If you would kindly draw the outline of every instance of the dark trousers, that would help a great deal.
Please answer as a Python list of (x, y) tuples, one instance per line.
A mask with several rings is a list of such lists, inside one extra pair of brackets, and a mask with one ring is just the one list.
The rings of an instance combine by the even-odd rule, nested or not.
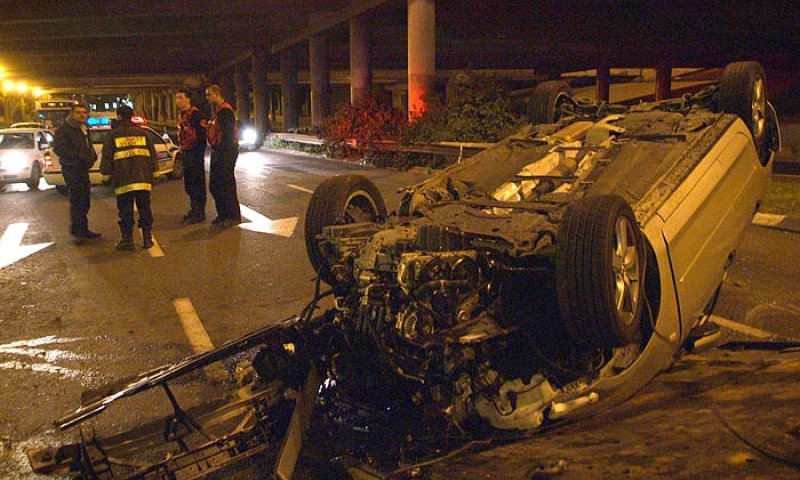
[(90, 184), (88, 168), (71, 166), (62, 166), (62, 174), (69, 192), (70, 212), (71, 225), (70, 228), (70, 233), (77, 235), (84, 233), (88, 231), (88, 220), (87, 216), (90, 208)]
[(235, 164), (239, 154), (238, 149), (230, 149), (226, 150), (212, 151), (211, 155), (210, 168), (209, 190), (214, 199), (218, 217), (222, 219), (240, 220), (241, 216), (234, 173)]
[(150, 191), (146, 190), (134, 190), (123, 194), (117, 195), (116, 200), (119, 213), (119, 223), (120, 229), (123, 234), (131, 233), (134, 225), (134, 215), (133, 206), (135, 201), (139, 216), (139, 227), (143, 230), (152, 230), (153, 219), (150, 202)]
[(184, 165), (184, 184), (185, 190), (190, 200), (191, 215), (204, 215), (207, 198), (206, 189), (206, 178), (204, 166), (204, 150), (199, 149), (193, 150), (182, 150), (182, 154)]

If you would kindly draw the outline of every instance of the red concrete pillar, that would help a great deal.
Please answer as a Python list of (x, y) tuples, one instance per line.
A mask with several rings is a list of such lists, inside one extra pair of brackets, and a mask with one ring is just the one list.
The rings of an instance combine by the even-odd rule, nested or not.
[(433, 83), (435, 72), (435, 0), (408, 0), (408, 111), (409, 119), (413, 119), (425, 112), (427, 106), (426, 102), (433, 93)]
[(257, 132), (262, 135), (270, 131), (268, 113), (269, 106), (268, 85), (267, 79), (268, 69), (268, 48), (263, 45), (254, 50), (252, 60), (253, 82), (254, 110), (254, 124)]
[(370, 48), (369, 33), (369, 21), (366, 12), (350, 20), (349, 25), (349, 53), (350, 63), (351, 105), (355, 105), (359, 101), (368, 97), (370, 92), (371, 84)]
[(670, 64), (659, 64), (656, 69), (656, 86), (655, 97), (656, 101), (663, 100), (672, 97), (671, 84), (672, 68)]
[(608, 102), (610, 97), (610, 67), (606, 64), (603, 63), (597, 66), (596, 83), (596, 100), (599, 102), (603, 101)]
[(324, 124), (330, 112), (330, 88), (329, 65), (327, 39), (324, 34), (316, 34), (311, 37), (309, 41), (310, 85), (310, 93), (312, 126), (316, 131), (320, 131)]

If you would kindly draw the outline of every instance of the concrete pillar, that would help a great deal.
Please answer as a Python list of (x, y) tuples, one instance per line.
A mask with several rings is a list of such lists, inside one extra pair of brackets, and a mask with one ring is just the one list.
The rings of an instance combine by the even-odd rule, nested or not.
[(370, 44), (369, 37), (369, 20), (366, 13), (353, 18), (349, 22), (349, 48), (350, 70), (351, 98), (351, 105), (354, 105), (369, 96), (371, 85)]
[(435, 0), (408, 0), (408, 109), (409, 119), (417, 118), (426, 110), (428, 98), (433, 94), (433, 83), (435, 72)]
[(610, 69), (608, 65), (604, 63), (597, 66), (596, 83), (596, 99), (598, 102), (603, 101), (608, 102), (610, 95)]
[(161, 95), (157, 92), (153, 92), (153, 118), (152, 116), (154, 122), (161, 122)]
[(229, 69), (224, 71), (220, 72), (219, 80), (219, 84), (221, 91), (224, 100), (232, 105), (232, 107), (236, 108), (236, 99), (234, 95), (234, 86), (233, 71)]
[(254, 124), (257, 132), (261, 135), (268, 133), (270, 129), (268, 114), (269, 102), (267, 77), (268, 69), (268, 48), (264, 46), (255, 50), (252, 59), (253, 83), (254, 109)]
[(655, 97), (656, 101), (663, 100), (672, 97), (671, 86), (671, 81), (672, 69), (671, 64), (663, 63), (656, 66), (656, 86)]
[(236, 64), (235, 73), (236, 105), (237, 118), (241, 122), (250, 123), (250, 99), (249, 76), (250, 69), (247, 64), (243, 63)]
[(321, 131), (322, 128), (330, 112), (330, 89), (329, 66), (327, 39), (324, 34), (318, 34), (312, 36), (309, 41), (310, 75), (310, 94), (312, 126), (315, 131)]
[(282, 80), (281, 88), (282, 96), (283, 131), (287, 132), (291, 130), (296, 130), (299, 126), (298, 91), (297, 53), (292, 47), (281, 52), (280, 65)]

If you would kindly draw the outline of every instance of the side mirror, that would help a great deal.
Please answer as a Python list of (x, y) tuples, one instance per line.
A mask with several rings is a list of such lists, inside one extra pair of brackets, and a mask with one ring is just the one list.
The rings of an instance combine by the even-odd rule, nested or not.
[(165, 132), (162, 136), (162, 140), (167, 143), (172, 143), (172, 140), (170, 136), (166, 133)]
[(40, 143), (39, 146), (39, 150), (46, 150), (50, 148), (50, 144), (48, 143)]

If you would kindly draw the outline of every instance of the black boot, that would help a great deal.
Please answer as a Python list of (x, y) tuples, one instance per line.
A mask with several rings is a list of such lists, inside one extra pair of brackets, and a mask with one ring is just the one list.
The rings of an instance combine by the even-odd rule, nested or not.
[(152, 237), (151, 230), (149, 229), (142, 229), (143, 243), (143, 247), (144, 249), (148, 249), (154, 246), (154, 243)]
[(122, 232), (122, 237), (120, 241), (115, 245), (115, 250), (134, 250), (135, 246), (133, 241), (132, 232), (128, 231), (129, 232)]

